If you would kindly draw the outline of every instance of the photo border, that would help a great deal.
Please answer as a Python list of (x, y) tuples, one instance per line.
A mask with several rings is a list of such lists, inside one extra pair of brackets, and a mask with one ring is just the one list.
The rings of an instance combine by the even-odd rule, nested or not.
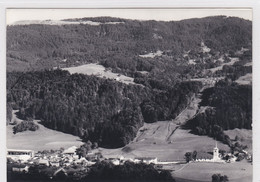
[(137, 8), (137, 9), (144, 8), (161, 9), (179, 8), (177, 9), (186, 8), (222, 8), (252, 8), (253, 12), (253, 18), (252, 22), (253, 28), (253, 101), (253, 181), (260, 181), (260, 176), (257, 174), (260, 169), (260, 135), (258, 131), (260, 131), (260, 114), (259, 110), (260, 104), (260, 85), (258, 84), (260, 77), (260, 4), (260, 0), (221, 0), (217, 1), (199, 0), (175, 0), (177, 1), (166, 0), (162, 1), (158, 0), (144, 0), (140, 1), (128, 0), (123, 1), (117, 0), (73, 0), (75, 1), (68, 0), (0, 0), (0, 56), (1, 60), (0, 73), (0, 102), (2, 106), (0, 110), (0, 118), (2, 123), (0, 131), (0, 181), (6, 181), (6, 127), (5, 123), (6, 117), (6, 9), (11, 8), (43, 8), (47, 9), (51, 8), (64, 9), (62, 8), (74, 9), (78, 8), (82, 9), (86, 8), (95, 9), (106, 9)]

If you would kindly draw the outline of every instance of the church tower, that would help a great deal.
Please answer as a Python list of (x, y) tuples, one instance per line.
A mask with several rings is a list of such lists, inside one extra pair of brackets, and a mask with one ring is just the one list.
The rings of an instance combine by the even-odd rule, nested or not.
[(216, 140), (216, 145), (214, 149), (213, 150), (213, 160), (215, 161), (220, 160), (219, 154), (219, 150), (217, 146), (217, 142)]

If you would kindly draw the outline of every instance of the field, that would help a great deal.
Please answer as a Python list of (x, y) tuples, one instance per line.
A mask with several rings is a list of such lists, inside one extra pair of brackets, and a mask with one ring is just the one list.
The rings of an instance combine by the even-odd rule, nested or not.
[[(8, 149), (25, 149), (37, 151), (47, 150), (54, 149), (59, 149), (62, 147), (66, 149), (72, 146), (80, 146), (82, 143), (79, 137), (49, 129), (38, 123), (39, 127), (39, 128), (36, 132), (31, 131), (27, 131), (20, 133), (13, 134), (13, 130), (12, 129), (13, 125), (8, 125), (6, 129), (7, 141), (6, 139)], [(17, 119), (15, 115), (13, 116), (16, 121), (20, 122), (21, 120)]]
[(246, 150), (251, 153), (252, 153), (252, 130), (245, 129), (241, 129), (235, 128), (237, 129), (229, 130), (224, 131), (226, 135), (227, 134), (230, 138), (230, 139), (234, 140), (236, 136), (238, 137), (238, 141), (241, 142), (242, 145), (246, 145), (249, 147)]
[(66, 70), (70, 72), (71, 74), (78, 73), (89, 75), (94, 75), (103, 78), (103, 77), (111, 79), (124, 83), (129, 84), (129, 83), (134, 84), (136, 84), (132, 81), (134, 81), (134, 79), (130, 77), (125, 76), (120, 74), (114, 73), (109, 70), (107, 70), (101, 65), (96, 64), (92, 63), (91, 64), (87, 64), (79, 66), (66, 68), (61, 68), (64, 70)]
[(180, 170), (176, 169), (178, 170), (172, 172), (174, 178), (176, 178), (176, 182), (184, 182), (211, 181), (211, 178), (213, 174), (219, 174), (228, 176), (230, 182), (251, 182), (252, 180), (252, 176), (253, 166), (252, 164), (247, 162), (248, 161), (240, 161), (242, 162), (228, 163), (223, 163), (225, 164), (217, 163), (195, 163), (183, 164), (184, 167)]

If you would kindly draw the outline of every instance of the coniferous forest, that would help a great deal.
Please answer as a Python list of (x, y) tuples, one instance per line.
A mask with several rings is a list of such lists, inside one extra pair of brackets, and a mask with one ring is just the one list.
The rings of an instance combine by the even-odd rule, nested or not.
[[(79, 136), (86, 141), (96, 142), (101, 146), (109, 148), (123, 147), (136, 137), (138, 129), (145, 123), (174, 119), (191, 101), (203, 88), (203, 82), (192, 80), (195, 78), (226, 77), (214, 86), (203, 91), (200, 106), (208, 107), (204, 113), (200, 113), (185, 125), (195, 134), (215, 137), (221, 133), (219, 140), (224, 140), (222, 134), (223, 130), (238, 128), (252, 129), (252, 85), (239, 85), (233, 81), (248, 73), (252, 73), (252, 66), (243, 66), (252, 61), (252, 22), (247, 20), (233, 17), (218, 16), (205, 18), (166, 22), (160, 21), (143, 21), (106, 17), (89, 18), (65, 20), (66, 21), (120, 22), (116, 24), (101, 24), (96, 26), (85, 24), (59, 25), (34, 24), (28, 25), (13, 25), (7, 26), (7, 123), (12, 120), (12, 110), (19, 110), (18, 116), (24, 120), (39, 119), (45, 127)], [(93, 75), (73, 74), (60, 69), (89, 63), (96, 63), (101, 65), (115, 73), (122, 74), (134, 78), (134, 84), (126, 84), (111, 79), (101, 78)], [(235, 57), (240, 60), (233, 65), (227, 65), (213, 73), (209, 70), (229, 61)], [(157, 52), (162, 51), (160, 56), (149, 57), (139, 56)]]

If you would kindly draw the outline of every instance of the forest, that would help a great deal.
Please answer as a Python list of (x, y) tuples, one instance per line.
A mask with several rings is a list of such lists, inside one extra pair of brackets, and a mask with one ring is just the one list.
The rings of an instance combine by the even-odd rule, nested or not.
[(217, 83), (215, 87), (209, 88), (204, 91), (202, 97), (202, 101), (199, 106), (203, 106), (207, 107), (204, 112), (197, 114), (195, 118), (187, 122), (186, 127), (192, 130), (193, 133), (200, 135), (207, 135), (212, 137), (231, 145), (230, 140), (228, 136), (224, 135), (223, 130), (226, 130), (238, 128), (252, 129), (252, 85), (239, 85), (227, 79)]
[[(148, 123), (175, 118), (190, 102), (203, 86), (201, 82), (190, 81), (191, 78), (200, 78), (225, 76), (226, 80), (219, 82), (215, 87), (204, 90), (201, 106), (209, 107), (187, 124), (187, 128), (200, 135), (219, 136), (219, 140), (224, 140), (223, 130), (237, 128), (244, 128), (251, 129), (252, 117), (252, 86), (244, 86), (236, 85), (233, 81), (247, 73), (252, 73), (252, 66), (243, 66), (252, 61), (252, 22), (241, 18), (221, 16), (199, 18), (177, 21), (143, 21), (106, 17), (75, 19), (69, 19), (63, 21), (87, 21), (102, 22), (98, 25), (80, 24), (62, 25), (32, 24), (28, 25), (7, 25), (7, 124), (12, 120), (12, 110), (17, 110), (20, 118), (29, 121), (38, 118), (45, 127), (79, 136), (85, 141), (97, 142), (100, 147), (115, 148), (125, 146), (135, 137), (138, 130), (144, 122)], [(114, 80), (79, 74), (71, 74), (60, 69), (89, 63), (98, 63), (118, 74), (122, 74), (134, 78), (135, 84), (124, 84)], [(230, 61), (234, 56), (240, 60), (233, 65), (225, 65), (222, 70), (212, 73), (209, 69)], [(161, 55), (151, 56), (139, 56), (154, 53), (161, 50)], [(106, 22), (121, 22), (117, 24), (106, 24)], [(23, 131), (22, 126), (19, 130)]]
[[(175, 80), (190, 73), (190, 68), (199, 71), (203, 68), (218, 66), (212, 61), (224, 53), (235, 52), (243, 47), (251, 50), (252, 42), (252, 22), (247, 20), (234, 17), (217, 16), (198, 19), (165, 22), (163, 21), (143, 21), (122, 19), (107, 17), (86, 18), (70, 20), (71, 21), (123, 22), (119, 24), (103, 24), (96, 26), (86, 24), (70, 25), (44, 25), (40, 24), (22, 25), (13, 25), (7, 26), (7, 71), (22, 71), (50, 69), (57, 66), (63, 67), (67, 67), (89, 63), (99, 63), (107, 67), (111, 68), (115, 71), (133, 77), (139, 71), (146, 71), (150, 72), (149, 77)], [(186, 58), (182, 55), (189, 52), (189, 58), (199, 60), (208, 55), (200, 51), (200, 46), (202, 41), (211, 49), (210, 56), (201, 64), (195, 65), (188, 65)], [(158, 51), (163, 51), (162, 56), (158, 56), (153, 58), (143, 58), (139, 56), (145, 54)], [(160, 73), (161, 69), (168, 73), (166, 77)], [(66, 59), (66, 62), (62, 61)]]
[(7, 78), (8, 83), (7, 94), (7, 101), (13, 109), (18, 109), (20, 118), (27, 120), (31, 118), (40, 120), (43, 125), (50, 128), (82, 137), (85, 141), (90, 140), (97, 143), (101, 146), (111, 148), (122, 147), (131, 141), (135, 136), (138, 130), (143, 124), (143, 122), (152, 122), (174, 118), (186, 107), (190, 100), (200, 89), (202, 85), (200, 82), (182, 82), (163, 90), (155, 89), (132, 84), (128, 85), (112, 80), (79, 74), (74, 74), (70, 75), (68, 71), (57, 70), (49, 71), (45, 71), (25, 72), (27, 73), (16, 72), (8, 73)]

